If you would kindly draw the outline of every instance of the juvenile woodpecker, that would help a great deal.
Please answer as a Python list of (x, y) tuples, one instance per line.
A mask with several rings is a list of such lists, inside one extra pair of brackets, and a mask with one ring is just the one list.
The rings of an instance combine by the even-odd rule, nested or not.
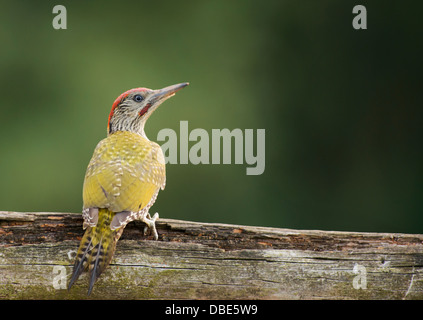
[(153, 90), (146, 88), (137, 88), (125, 92), (116, 99), (112, 107), (108, 121), (108, 137), (99, 142), (89, 163), (85, 176), (83, 188), (83, 207), (82, 214), (84, 221), (82, 228), (86, 229), (77, 252), (72, 274), (69, 285), (69, 290), (84, 270), (89, 272), (89, 285), (88, 294), (90, 294), (96, 280), (109, 264), (113, 256), (118, 241), (126, 225), (133, 220), (142, 220), (150, 228), (155, 239), (159, 239), (154, 222), (158, 219), (158, 212), (150, 217), (149, 210), (156, 200), (159, 190), (164, 189), (166, 180), (165, 171), (165, 159), (160, 146), (147, 138), (144, 129), (147, 120), (160, 104), (180, 90), (189, 84), (181, 83), (157, 90)]

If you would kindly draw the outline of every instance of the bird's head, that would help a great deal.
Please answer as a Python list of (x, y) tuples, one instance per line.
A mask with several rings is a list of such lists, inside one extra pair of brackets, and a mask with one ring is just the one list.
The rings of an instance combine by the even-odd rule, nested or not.
[(109, 116), (108, 125), (108, 133), (109, 135), (117, 131), (129, 131), (138, 133), (145, 137), (144, 128), (146, 121), (158, 106), (166, 100), (174, 95), (178, 91), (188, 85), (190, 83), (181, 83), (175, 85), (169, 86), (162, 89), (154, 90), (146, 88), (138, 88), (129, 90), (121, 94), (114, 102)]

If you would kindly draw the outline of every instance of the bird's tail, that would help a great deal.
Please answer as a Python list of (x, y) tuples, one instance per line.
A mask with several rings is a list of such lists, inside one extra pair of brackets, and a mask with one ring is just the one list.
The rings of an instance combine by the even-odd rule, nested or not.
[(109, 264), (114, 254), (117, 242), (122, 234), (124, 227), (115, 230), (111, 230), (110, 226), (112, 219), (115, 214), (107, 209), (100, 208), (98, 215), (98, 221), (96, 227), (88, 227), (81, 241), (77, 252), (72, 274), (68, 289), (70, 289), (73, 284), (85, 270), (89, 272), (89, 286), (88, 295), (90, 294), (96, 280)]

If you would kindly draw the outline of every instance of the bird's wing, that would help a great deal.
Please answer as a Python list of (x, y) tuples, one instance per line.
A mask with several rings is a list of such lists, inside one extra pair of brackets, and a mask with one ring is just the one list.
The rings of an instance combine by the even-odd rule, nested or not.
[(164, 188), (165, 184), (165, 163), (163, 154), (160, 146), (134, 133), (126, 132), (116, 132), (100, 142), (95, 149), (93, 156), (88, 166), (84, 182), (83, 194), (84, 208), (108, 208), (113, 212), (119, 212), (123, 211), (136, 212), (147, 206), (152, 198), (156, 195), (160, 188)]

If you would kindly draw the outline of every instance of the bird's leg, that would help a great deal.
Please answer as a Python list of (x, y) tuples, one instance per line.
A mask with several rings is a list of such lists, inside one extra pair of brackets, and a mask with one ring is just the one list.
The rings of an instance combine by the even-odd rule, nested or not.
[(150, 229), (156, 241), (158, 239), (158, 235), (155, 224), (156, 220), (159, 218), (159, 214), (157, 212), (151, 217), (148, 211), (141, 214), (140, 220), (146, 224), (147, 225), (144, 229), (144, 234), (146, 234), (147, 230)]

